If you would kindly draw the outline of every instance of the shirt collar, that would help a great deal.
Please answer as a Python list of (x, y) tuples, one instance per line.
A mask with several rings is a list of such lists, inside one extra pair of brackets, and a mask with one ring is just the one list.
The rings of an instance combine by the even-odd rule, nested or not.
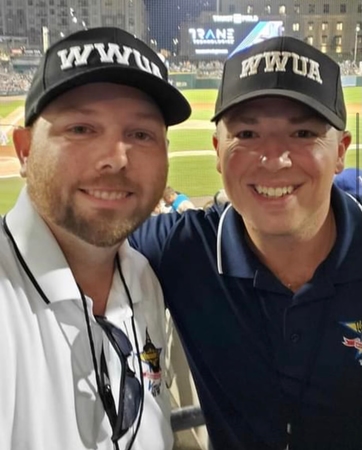
[(360, 263), (362, 247), (362, 206), (352, 196), (334, 186), (332, 188), (332, 205), (335, 217), (337, 230), (337, 240), (329, 256), (326, 261), (327, 268), (336, 272), (335, 277), (336, 282), (343, 282), (362, 278), (362, 267)]
[[(15, 205), (6, 216), (6, 223), (22, 258), (47, 298), (51, 303), (63, 300), (81, 299), (79, 289), (63, 253), (51, 231), (34, 207), (24, 186)], [(144, 298), (138, 280), (148, 263), (146, 259), (131, 247), (126, 240), (119, 249), (119, 254), (122, 272), (130, 291), (133, 304)], [(114, 277), (108, 305), (111, 309), (120, 304), (120, 299), (125, 299), (124, 305), (128, 305), (128, 300), (123, 285), (117, 270)]]
[(243, 278), (253, 278), (257, 263), (257, 259), (246, 243), (245, 236), (245, 229), (243, 221), (240, 215), (230, 204), (221, 215), (218, 227), (217, 240), (217, 266), (220, 274)]
[(54, 302), (62, 300), (80, 298), (79, 290), (64, 255), (52, 233), (44, 221), (40, 216), (30, 201), (26, 188), (24, 186), (14, 207), (6, 216), (6, 223), (18, 249), (20, 254), (44, 293), (50, 302)]
[[(347, 281), (353, 279), (362, 277), (361, 273), (362, 271), (361, 266), (357, 262), (354, 254), (360, 252), (361, 248), (355, 248), (353, 243), (356, 238), (361, 240), (362, 230), (362, 207), (355, 199), (333, 186), (332, 189), (332, 206), (335, 216), (337, 231), (337, 240), (331, 252), (326, 261), (329, 268), (336, 271), (342, 268), (338, 275), (339, 278)], [(221, 215), (218, 227), (217, 242), (217, 266), (220, 274), (243, 278), (253, 278), (256, 270), (260, 267), (261, 263), (246, 243), (245, 236), (245, 227), (241, 216), (230, 204)]]

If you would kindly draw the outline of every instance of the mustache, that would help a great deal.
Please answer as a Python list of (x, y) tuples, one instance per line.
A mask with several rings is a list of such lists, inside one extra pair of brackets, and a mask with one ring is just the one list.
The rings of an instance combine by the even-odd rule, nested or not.
[(104, 187), (118, 189), (131, 191), (135, 190), (137, 186), (134, 182), (129, 180), (126, 175), (114, 174), (108, 174), (106, 175), (99, 175), (99, 176), (84, 180), (82, 182), (78, 183), (78, 187), (83, 188), (88, 188), (97, 189), (97, 187), (104, 188)]

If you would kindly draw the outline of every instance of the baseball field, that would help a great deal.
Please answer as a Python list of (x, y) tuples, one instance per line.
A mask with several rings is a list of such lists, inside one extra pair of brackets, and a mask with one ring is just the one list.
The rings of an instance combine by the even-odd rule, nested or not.
[[(216, 90), (191, 90), (182, 92), (190, 101), (193, 110), (192, 115), (188, 121), (180, 125), (171, 127), (169, 131), (170, 147), (170, 167), (168, 184), (192, 197), (212, 196), (221, 186), (221, 179), (215, 168), (215, 155), (211, 145), (214, 126), (210, 121), (216, 97)], [(13, 203), (24, 182), (18, 175), (19, 167), (12, 145), (11, 138), (13, 126), (23, 124), (24, 99), (6, 97), (0, 99), (0, 136), (7, 135), (9, 140), (8, 145), (0, 145), (0, 214), (5, 213)], [(360, 145), (362, 136), (362, 87), (350, 87), (344, 89), (345, 98), (347, 103), (348, 119), (347, 127), (352, 133), (354, 140), (347, 156), (347, 167), (355, 167), (357, 159), (357, 148), (359, 148), (359, 158), (362, 162), (362, 146)]]

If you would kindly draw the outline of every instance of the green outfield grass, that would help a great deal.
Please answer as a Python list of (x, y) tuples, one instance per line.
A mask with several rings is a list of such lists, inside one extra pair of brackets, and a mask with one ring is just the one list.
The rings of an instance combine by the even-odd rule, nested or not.
[(23, 106), (24, 102), (23, 100), (7, 101), (2, 102), (0, 99), (0, 118), (4, 118), (14, 111), (17, 108), (21, 106)]
[(170, 166), (168, 184), (172, 186), (178, 191), (183, 192), (192, 197), (195, 196), (212, 196), (216, 191), (222, 187), (221, 177), (216, 169), (216, 156), (206, 155), (208, 156), (193, 156), (172, 158), (170, 161)]
[(184, 130), (170, 129), (168, 135), (170, 141), (169, 150), (170, 152), (181, 151), (204, 150), (212, 150), (212, 138), (213, 130), (207, 129), (188, 129)]
[(217, 95), (217, 90), (215, 89), (196, 89), (192, 90), (183, 90), (182, 92), (187, 99), (188, 99), (191, 104), (196, 103), (210, 103), (214, 105)]
[(345, 87), (343, 90), (345, 100), (346, 104), (351, 103), (358, 103), (362, 105), (362, 87)]
[(13, 204), (20, 190), (24, 183), (23, 179), (18, 177), (12, 178), (6, 178), (0, 179), (0, 214), (6, 213)]

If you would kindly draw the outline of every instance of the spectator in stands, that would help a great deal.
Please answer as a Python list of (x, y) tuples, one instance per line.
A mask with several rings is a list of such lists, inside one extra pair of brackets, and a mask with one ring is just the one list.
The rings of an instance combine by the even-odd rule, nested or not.
[(334, 184), (357, 199), (362, 204), (362, 170), (355, 168), (345, 168), (341, 173), (336, 175), (334, 179)]
[(229, 202), (229, 199), (226, 193), (225, 189), (222, 188), (217, 191), (214, 196), (214, 202), (215, 204), (220, 206), (225, 204)]
[(205, 211), (206, 211), (210, 208), (215, 205), (214, 200), (212, 197), (211, 199), (209, 199), (202, 205), (202, 209)]
[(10, 71), (6, 73), (2, 73), (0, 79), (0, 93), (3, 95), (21, 94), (26, 93), (29, 89), (32, 78), (34, 74), (34, 70), (30, 70), (23, 73), (18, 73), (14, 71)]
[(185, 211), (189, 209), (196, 209), (196, 206), (192, 202), (189, 197), (182, 193), (178, 192), (171, 187), (167, 186), (164, 191), (163, 198), (165, 205), (172, 208), (172, 210), (180, 213)]
[(154, 209), (152, 213), (152, 215), (156, 215), (164, 213), (168, 213), (172, 211), (172, 207), (170, 206), (166, 206), (165, 202), (162, 197)]
[(221, 207), (227, 203), (229, 202), (229, 200), (226, 193), (224, 189), (219, 189), (214, 195), (214, 196), (205, 203), (201, 209), (206, 210), (216, 205)]
[(7, 133), (3, 130), (0, 129), (0, 145), (3, 146), (4, 146), (8, 145), (9, 141), (9, 139)]

